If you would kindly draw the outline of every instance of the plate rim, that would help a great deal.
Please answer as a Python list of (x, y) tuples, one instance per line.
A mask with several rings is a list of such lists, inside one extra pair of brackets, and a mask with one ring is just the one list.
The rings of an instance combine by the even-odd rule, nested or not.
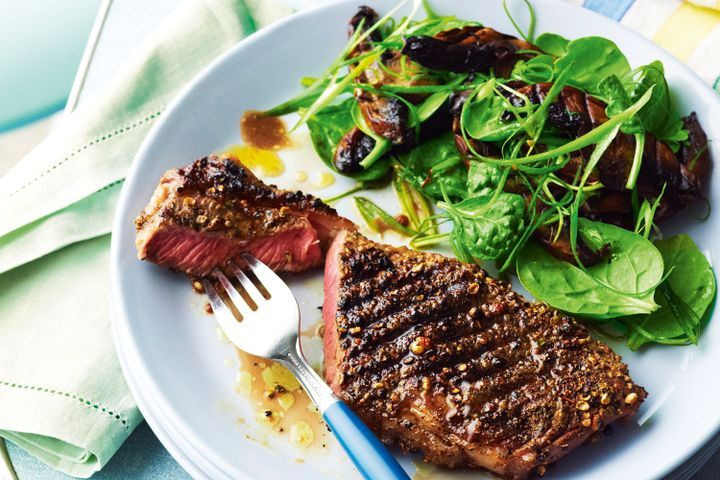
[[(323, 12), (348, 6), (356, 6), (357, 0), (334, 0), (296, 12), (251, 34), (215, 58), (180, 89), (164, 110), (164, 114), (152, 126), (135, 155), (125, 178), (135, 178), (140, 170), (141, 160), (153, 146), (155, 140), (174, 113), (199, 84), (214, 74), (216, 69), (244, 49), (266, 37), (272, 36), (290, 23), (303, 22)], [(618, 27), (635, 40), (646, 47), (661, 53), (663, 63), (672, 64), (674, 69), (683, 70), (695, 88), (704, 91), (704, 95), (720, 109), (720, 96), (696, 73), (664, 48), (621, 23), (578, 5), (563, 2), (559, 0), (534, 0), (536, 11), (541, 10), (544, 3), (562, 4), (562, 8), (573, 11), (573, 15), (591, 15), (594, 21)], [(130, 334), (128, 315), (124, 308), (119, 276), (121, 247), (118, 235), (113, 235), (111, 241), (111, 293), (113, 313), (111, 320), (114, 344), (119, 356), (121, 351), (129, 347), (136, 349), (137, 345)], [(699, 434), (695, 435), (691, 448), (685, 449), (685, 453), (667, 464), (654, 478), (659, 478), (680, 469), (690, 459), (720, 433), (720, 412)], [(130, 193), (130, 182), (124, 181), (113, 221), (113, 232), (126, 228), (123, 215)], [(215, 455), (211, 448), (205, 454), (195, 448), (197, 454), (222, 471), (229, 466), (225, 460)], [(146, 375), (149, 382), (146, 386), (151, 391), (147, 394), (162, 397), (158, 386), (142, 361), (142, 356), (137, 356), (137, 364)], [(129, 378), (138, 373), (138, 369), (131, 369), (121, 362), (121, 367), (129, 384)], [(196, 437), (193, 431), (187, 431), (182, 424), (173, 428), (177, 434)], [(184, 468), (182, 463), (169, 447), (168, 450)], [(134, 387), (137, 391), (137, 398), (143, 397), (138, 387)], [(163, 422), (156, 419), (159, 427), (163, 429)], [(243, 470), (243, 478), (252, 478)], [(145, 410), (152, 410), (146, 403)], [(716, 310), (712, 316), (720, 315)], [(168, 438), (175, 448), (179, 448)]]

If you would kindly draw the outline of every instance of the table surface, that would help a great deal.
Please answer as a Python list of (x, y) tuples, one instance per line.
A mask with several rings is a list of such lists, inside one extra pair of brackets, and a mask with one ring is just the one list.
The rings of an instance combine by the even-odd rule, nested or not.
[[(136, 0), (111, 0), (110, 5), (83, 83), (77, 97), (78, 103), (82, 102), (106, 83), (123, 63), (143, 42), (152, 31), (182, 0), (155, 0), (151, 2)], [(174, 460), (157, 439), (147, 424), (142, 422), (104, 469), (93, 476), (93, 480), (112, 480), (123, 479), (146, 480), (183, 480), (191, 478)], [(68, 480), (72, 478), (52, 469), (8, 441), (8, 450), (20, 480)], [(717, 452), (691, 480), (714, 480), (720, 477), (720, 452)], [(291, 4), (303, 6), (328, 0), (286, 0)], [(143, 15), (136, 14), (141, 10)]]

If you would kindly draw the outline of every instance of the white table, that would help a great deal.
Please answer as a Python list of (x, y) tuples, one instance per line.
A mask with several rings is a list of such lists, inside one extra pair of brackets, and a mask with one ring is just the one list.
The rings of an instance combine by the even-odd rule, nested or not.
[[(104, 0), (94, 30), (95, 39), (91, 37), (81, 70), (78, 74), (69, 103), (70, 108), (86, 99), (104, 85), (123, 62), (131, 56), (153, 30), (182, 0)], [(127, 441), (105, 469), (92, 478), (99, 480), (131, 479), (136, 480), (183, 480), (189, 478), (163, 447), (144, 422)], [(8, 448), (20, 480), (57, 480), (70, 478), (46, 466), (11, 443)], [(720, 451), (716, 453), (691, 480), (720, 480)], [(286, 0), (293, 6), (304, 6), (329, 0)]]

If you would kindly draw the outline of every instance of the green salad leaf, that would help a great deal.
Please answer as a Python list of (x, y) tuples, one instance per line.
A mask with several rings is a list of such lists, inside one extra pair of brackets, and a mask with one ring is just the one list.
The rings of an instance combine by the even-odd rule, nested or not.
[(631, 102), (639, 98), (649, 89), (653, 88), (652, 96), (646, 105), (638, 112), (638, 116), (645, 129), (650, 132), (659, 140), (666, 142), (675, 153), (679, 149), (679, 144), (688, 139), (688, 134), (681, 119), (672, 110), (669, 88), (665, 78), (663, 64), (659, 61), (655, 61), (638, 69), (639, 75), (630, 93)]
[(520, 126), (518, 122), (514, 121), (507, 122), (502, 120), (501, 117), (507, 108), (504, 100), (493, 92), (494, 82), (491, 80), (478, 89), (477, 97), (468, 99), (467, 107), (463, 109), (462, 119), (464, 128), (469, 135), (478, 140), (489, 142), (502, 141), (510, 137), (515, 132), (519, 130)]
[(442, 191), (444, 190), (450, 198), (456, 199), (465, 197), (466, 187), (467, 171), (457, 150), (452, 132), (447, 132), (421, 144), (409, 151), (398, 155), (397, 159), (401, 166), (401, 175), (416, 188), (431, 198), (438, 200), (443, 198)]
[(480, 197), (492, 195), (500, 183), (503, 176), (501, 169), (496, 165), (485, 162), (475, 160), (471, 160), (469, 166), (467, 176), (467, 191), (470, 197)]
[[(664, 283), (693, 311), (691, 318), (697, 320), (707, 320), (707, 312), (716, 295), (716, 283), (714, 273), (707, 259), (688, 235), (683, 234), (656, 241), (655, 245), (662, 255), (665, 265), (665, 269), (669, 274)], [(666, 296), (658, 293), (654, 296), (661, 308), (655, 312), (638, 320), (638, 325), (648, 333), (660, 339), (675, 339), (682, 340), (686, 333), (675, 316)], [(627, 341), (630, 348), (635, 350), (647, 343), (652, 343), (653, 339), (636, 330), (631, 332)], [(703, 326), (699, 323), (698, 328)]]
[[(338, 171), (333, 163), (334, 152), (341, 139), (355, 124), (352, 113), (355, 101), (352, 97), (341, 103), (326, 106), (308, 119), (307, 123), (312, 143), (317, 153), (326, 165), (334, 171)], [(360, 180), (375, 180), (386, 177), (391, 168), (388, 160), (382, 160), (375, 163), (369, 168), (355, 174), (347, 175)]]
[(668, 144), (675, 153), (681, 144), (689, 137), (682, 121), (672, 110), (669, 89), (665, 78), (663, 64), (658, 60), (637, 69), (633, 80), (623, 79), (615, 74), (608, 76), (599, 83), (598, 96), (608, 104), (606, 110), (609, 117), (617, 115), (639, 99), (652, 88), (652, 96), (632, 120), (623, 124), (622, 131), (626, 133), (640, 133), (647, 131), (653, 134), (655, 138)]
[(447, 213), (453, 220), (453, 234), (463, 249), (474, 258), (489, 261), (501, 259), (508, 255), (522, 234), (525, 226), (525, 206), (523, 197), (516, 194), (502, 192), (495, 199), (491, 196), (482, 196), (470, 198), (452, 206), (442, 202), (438, 205), (447, 209)]
[(567, 45), (565, 54), (556, 61), (556, 70), (561, 71), (566, 68), (571, 68), (571, 75), (567, 83), (593, 95), (599, 94), (598, 83), (612, 74), (624, 79), (631, 71), (630, 65), (627, 59), (614, 42), (603, 37), (589, 36), (570, 41)]
[[(608, 259), (586, 268), (587, 273), (574, 265), (556, 258), (535, 243), (528, 243), (518, 256), (516, 264), (518, 277), (525, 288), (537, 298), (556, 308), (585, 317), (597, 319), (610, 319), (628, 315), (643, 314), (655, 311), (659, 307), (654, 300), (654, 288), (663, 276), (663, 257), (651, 242), (641, 236), (622, 228), (581, 218), (579, 222), (580, 233), (589, 246), (609, 244), (611, 253)], [(599, 281), (614, 288), (606, 288)]]
[(562, 57), (567, 53), (568, 45), (571, 41), (559, 35), (552, 33), (542, 33), (535, 41), (535, 45), (544, 52), (555, 57)]
[[(614, 74), (607, 77), (598, 84), (598, 88), (600, 93), (600, 97), (607, 103), (606, 110), (608, 117), (612, 117), (618, 115), (628, 108), (634, 103), (626, 91), (624, 86), (618, 76)], [(621, 131), (631, 134), (644, 132), (643, 124), (640, 120), (639, 115), (642, 110), (652, 101), (652, 97), (639, 112), (628, 121), (621, 126)]]

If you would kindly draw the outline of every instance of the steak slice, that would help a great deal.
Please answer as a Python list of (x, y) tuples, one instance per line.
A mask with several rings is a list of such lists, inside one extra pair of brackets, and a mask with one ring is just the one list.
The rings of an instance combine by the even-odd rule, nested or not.
[(210, 156), (199, 160), (183, 168), (170, 170), (164, 174), (149, 203), (136, 221), (138, 257), (195, 276), (206, 275), (244, 252), (248, 252), (275, 270), (282, 272), (297, 272), (323, 263), (323, 253), (339, 230), (355, 228), (353, 224), (316, 198), (299, 192), (286, 191), (263, 183), (248, 169), (235, 159)]
[(510, 479), (524, 479), (543, 470), (545, 466), (568, 453), (611, 422), (635, 414), (647, 391), (633, 383), (621, 358), (605, 344), (589, 337), (587, 329), (571, 318), (540, 303), (529, 303), (502, 281), (491, 279), (483, 269), (435, 254), (377, 244), (352, 231), (339, 233), (328, 253), (325, 267), (324, 340), (326, 381), (386, 443), (396, 443), (406, 451), (421, 451), (428, 462), (449, 467), (481, 467)]

